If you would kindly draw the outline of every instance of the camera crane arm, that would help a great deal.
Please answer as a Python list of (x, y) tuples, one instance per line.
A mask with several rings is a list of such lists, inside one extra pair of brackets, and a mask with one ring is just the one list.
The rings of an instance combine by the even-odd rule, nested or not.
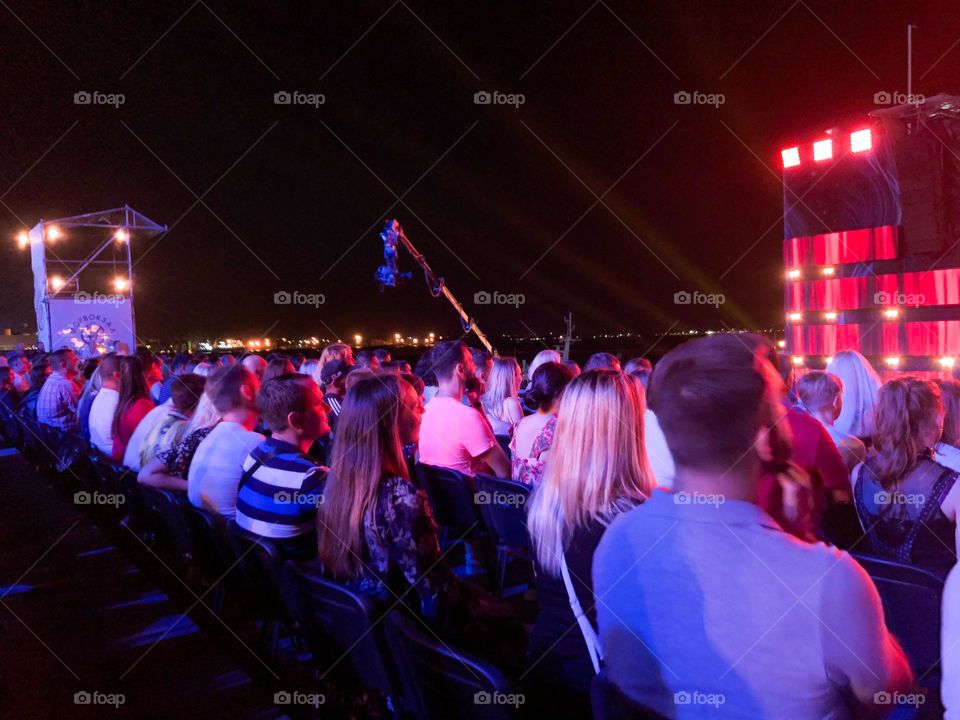
[(378, 268), (376, 275), (381, 291), (386, 287), (395, 287), (398, 279), (409, 278), (411, 273), (400, 273), (397, 264), (397, 243), (399, 242), (422, 268), (430, 292), (433, 297), (443, 296), (449, 301), (460, 317), (462, 326), (466, 332), (472, 331), (489, 352), (496, 355), (495, 349), (475, 321), (466, 311), (463, 306), (446, 285), (443, 277), (437, 277), (427, 262), (423, 254), (419, 252), (406, 235), (400, 224), (395, 218), (387, 221), (383, 230), (380, 234), (384, 244), (384, 252), (385, 264)]

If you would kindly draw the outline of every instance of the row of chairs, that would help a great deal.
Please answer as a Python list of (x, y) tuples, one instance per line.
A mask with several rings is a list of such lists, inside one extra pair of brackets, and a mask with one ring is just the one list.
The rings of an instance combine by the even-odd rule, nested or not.
[[(235, 523), (189, 504), (184, 493), (138, 485), (135, 473), (91, 452), (78, 438), (35, 423), (22, 432), (21, 452), (52, 485), (83, 505), (83, 493), (92, 498), (111, 496), (113, 503), (91, 503), (87, 508), (92, 519), (119, 538), (137, 536), (130, 550), (141, 548), (140, 561), (165, 584), (171, 571), (201, 599), (201, 608), (224, 622), (254, 619), (261, 632), (257, 650), (275, 661), (282, 638), (310, 649), (317, 685), (340, 694), (343, 703), (373, 694), (392, 717), (424, 720), (449, 717), (453, 707), (464, 718), (510, 718), (511, 707), (483, 700), (507, 695), (515, 688), (495, 666), (459, 651), (443, 642), (401, 604), (396, 608), (384, 607), (365, 595), (325, 577), (316, 566), (285, 561), (274, 545), (241, 529)], [(497, 510), (477, 502), (471, 491), (469, 503), (479, 534), (495, 548), (498, 562), (527, 543), (525, 526), (521, 536), (511, 521), (523, 519), (515, 513), (509, 523)], [(527, 488), (494, 478), (480, 480), (477, 492), (518, 492), (521, 513)], [(431, 491), (431, 499), (442, 503), (450, 487), (434, 481), (430, 467), (416, 473)], [(216, 623), (202, 623), (215, 629)]]

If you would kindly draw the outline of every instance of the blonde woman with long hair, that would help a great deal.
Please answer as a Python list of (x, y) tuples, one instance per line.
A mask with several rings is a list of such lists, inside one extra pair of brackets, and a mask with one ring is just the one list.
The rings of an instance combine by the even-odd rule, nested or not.
[(515, 357), (494, 357), (492, 369), (486, 381), (485, 391), (481, 399), (482, 406), (496, 436), (510, 436), (515, 428), (523, 418), (523, 412), (518, 396), (522, 375), (520, 367)]
[(528, 524), (537, 572), (536, 585), (539, 607), (538, 618), (530, 638), (530, 657), (539, 658), (530, 677), (541, 699), (550, 699), (550, 708), (537, 708), (564, 717), (589, 717), (589, 690), (594, 671), (586, 637), (590, 630), (582, 625), (579, 632), (563, 573), (566, 566), (572, 588), (595, 635), (596, 623), (591, 577), (593, 554), (605, 530), (614, 518), (643, 502), (655, 487), (643, 442), (644, 432), (645, 394), (639, 379), (609, 369), (585, 372), (568, 383), (562, 394), (554, 439), (542, 480), (532, 495), (528, 510)]

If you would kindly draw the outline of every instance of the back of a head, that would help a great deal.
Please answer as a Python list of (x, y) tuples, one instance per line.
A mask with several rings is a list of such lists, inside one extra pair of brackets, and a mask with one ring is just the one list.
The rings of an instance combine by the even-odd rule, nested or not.
[(882, 383), (879, 376), (864, 356), (856, 351), (848, 350), (835, 353), (826, 369), (837, 376), (842, 381), (844, 389), (843, 398), (843, 408), (836, 422), (836, 427), (844, 432), (864, 437), (872, 434), (874, 426), (874, 416), (877, 407), (879, 390)]
[(644, 371), (649, 374), (653, 369), (653, 365), (648, 359), (640, 357), (635, 357), (630, 359), (623, 364), (623, 373), (632, 374), (638, 371)]
[(204, 391), (205, 378), (195, 374), (182, 374), (174, 377), (170, 386), (171, 397), (173, 406), (177, 411), (186, 415), (194, 411)]
[(583, 373), (569, 382), (562, 394), (554, 439), (542, 481), (534, 495), (529, 512), (528, 524), (540, 564), (554, 575), (559, 568), (559, 557), (575, 528), (583, 527), (595, 519), (604, 518), (621, 509), (626, 501), (639, 502), (649, 495), (655, 485), (643, 442), (645, 401), (642, 387), (636, 379), (616, 371), (598, 370)]
[(545, 412), (551, 408), (555, 402), (561, 395), (565, 388), (575, 377), (574, 373), (562, 363), (549, 362), (541, 365), (533, 375), (532, 383), (527, 396), (540, 410)]
[(762, 423), (767, 381), (755, 351), (739, 337), (731, 334), (719, 334), (691, 340), (667, 353), (657, 366), (651, 378), (650, 401), (677, 466), (705, 472), (726, 472), (743, 458), (752, 447)]
[(350, 347), (344, 343), (332, 343), (324, 348), (321, 354), (319, 361), (321, 367), (331, 360), (338, 359), (344, 359), (352, 352)]
[(72, 351), (67, 348), (62, 348), (48, 355), (50, 366), (53, 371), (64, 369), (68, 363), (68, 359)]
[(475, 348), (469, 347), (468, 349), (475, 365), (479, 371), (483, 371), (484, 368), (494, 360), (493, 355), (484, 349), (480, 348)]
[(142, 359), (137, 355), (120, 357), (120, 380), (119, 385), (120, 403), (123, 404), (147, 395), (147, 389)]
[(379, 367), (379, 361), (372, 351), (368, 350), (360, 350), (355, 355), (356, 365), (361, 368), (370, 367)]
[(386, 349), (382, 348), (378, 348), (373, 351), (374, 355), (381, 364), (389, 361), (392, 359), (392, 355), (390, 351)]
[(424, 382), (425, 386), (431, 386), (435, 387), (437, 383), (436, 375), (432, 364), (434, 348), (430, 348), (417, 360), (413, 372)]
[(604, 352), (598, 352), (590, 356), (583, 367), (583, 372), (588, 372), (592, 370), (600, 370), (600, 369), (617, 371), (621, 370), (620, 362), (614, 355)]
[(941, 398), (945, 414), (942, 437), (942, 442), (960, 448), (960, 381), (949, 379), (947, 380), (938, 380), (937, 384), (941, 392)]
[(462, 341), (455, 340), (441, 342), (434, 346), (431, 355), (432, 369), (438, 381), (448, 380), (453, 374), (457, 366), (464, 362), (464, 352), (466, 347)]
[(803, 407), (809, 411), (815, 413), (823, 412), (831, 408), (835, 403), (837, 396), (841, 394), (843, 388), (842, 381), (834, 374), (826, 371), (815, 370), (805, 373), (797, 382), (797, 388), (798, 396)]
[(371, 367), (355, 367), (347, 372), (343, 381), (344, 390), (348, 392), (356, 384), (361, 381), (381, 377), (380, 371)]
[(242, 363), (238, 363), (230, 367), (215, 369), (207, 378), (205, 385), (205, 391), (216, 410), (222, 414), (233, 410), (250, 407), (252, 403), (244, 396), (243, 388), (248, 387), (255, 392), (257, 380), (256, 376)]
[(248, 354), (243, 359), (240, 364), (250, 372), (254, 373), (258, 378), (262, 376), (266, 369), (267, 365), (267, 361), (259, 355), (255, 354)]
[(159, 363), (158, 357), (151, 351), (147, 348), (141, 347), (136, 349), (135, 354), (141, 361), (144, 373), (147, 374)]
[(559, 352), (551, 349), (546, 349), (537, 353), (537, 354), (531, 362), (527, 370), (527, 374), (528, 380), (532, 380), (534, 374), (537, 368), (541, 365), (547, 362), (554, 362), (559, 363), (563, 362)]
[(334, 577), (355, 577), (362, 568), (358, 559), (361, 553), (364, 520), (376, 501), (379, 485), (384, 476), (409, 476), (403, 458), (398, 426), (400, 407), (400, 380), (392, 375), (367, 378), (355, 383), (346, 394), (338, 420), (328, 478), (324, 491), (324, 502), (318, 507), (318, 557)]
[(30, 385), (31, 389), (39, 389), (51, 371), (51, 364), (48, 355), (41, 355), (34, 359), (33, 363), (30, 370)]
[(295, 369), (291, 361), (286, 356), (278, 355), (268, 362), (262, 376), (262, 382), (265, 382), (275, 377), (282, 375), (295, 373)]
[(312, 392), (315, 392), (315, 384), (309, 376), (293, 373), (289, 373), (276, 376), (263, 382), (257, 397), (257, 404), (262, 418), (272, 432), (276, 433), (286, 430), (288, 426), (287, 422), (289, 413), (305, 413), (309, 408)]
[(185, 373), (191, 361), (189, 356), (185, 353), (179, 352), (173, 358), (171, 362), (171, 366), (174, 372), (178, 374)]
[(99, 369), (99, 373), (101, 377), (101, 381), (107, 378), (112, 378), (120, 372), (121, 361), (121, 357), (115, 353), (108, 353), (102, 357)]
[(940, 390), (934, 382), (920, 380), (911, 376), (904, 376), (889, 381), (880, 388), (875, 420), (874, 445), (877, 452), (873, 467), (881, 483), (886, 487), (892, 486), (916, 465), (921, 452), (937, 441), (940, 424), (940, 415), (943, 411)]

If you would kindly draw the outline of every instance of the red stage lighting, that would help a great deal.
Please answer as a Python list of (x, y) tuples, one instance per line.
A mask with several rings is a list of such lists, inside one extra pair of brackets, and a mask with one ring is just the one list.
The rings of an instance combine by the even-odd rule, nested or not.
[(788, 168), (795, 167), (800, 165), (799, 147), (792, 147), (782, 150), (781, 154), (784, 169)]
[(872, 149), (872, 131), (868, 128), (850, 133), (850, 148), (852, 153), (859, 153), (868, 151)]
[(831, 159), (833, 155), (832, 139), (829, 138), (813, 143), (813, 155), (815, 161), (822, 161)]

